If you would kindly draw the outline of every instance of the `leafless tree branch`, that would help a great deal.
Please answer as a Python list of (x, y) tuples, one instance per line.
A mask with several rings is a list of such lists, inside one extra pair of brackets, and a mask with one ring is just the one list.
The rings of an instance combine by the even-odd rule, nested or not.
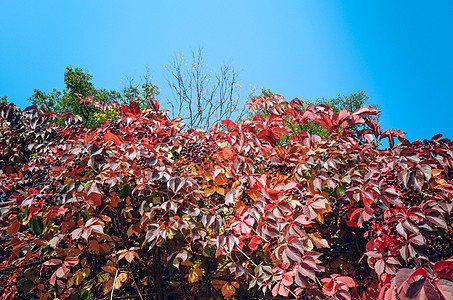
[(239, 89), (238, 72), (231, 66), (223, 65), (215, 75), (205, 69), (204, 62), (203, 49), (199, 48), (196, 52), (192, 52), (191, 60), (188, 64), (182, 53), (174, 55), (167, 69), (169, 75), (168, 82), (173, 98), (169, 103), (172, 109), (172, 116), (184, 119), (190, 128), (207, 130), (224, 119), (229, 119), (233, 117), (239, 118), (246, 110), (239, 112)]

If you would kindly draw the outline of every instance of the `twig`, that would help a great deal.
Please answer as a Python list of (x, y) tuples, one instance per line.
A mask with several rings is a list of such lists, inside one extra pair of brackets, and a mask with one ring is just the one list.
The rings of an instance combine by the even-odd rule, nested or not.
[(0, 207), (5, 207), (10, 205), (14, 203), (16, 201), (9, 201), (5, 202), (1, 202), (0, 204)]
[(35, 265), (44, 263), (47, 260), (41, 260), (39, 261), (38, 261), (21, 265), (17, 266), (14, 266), (2, 268), (0, 269), (0, 273), (6, 272), (7, 271), (16, 269), (20, 268), (24, 268), (29, 267)]

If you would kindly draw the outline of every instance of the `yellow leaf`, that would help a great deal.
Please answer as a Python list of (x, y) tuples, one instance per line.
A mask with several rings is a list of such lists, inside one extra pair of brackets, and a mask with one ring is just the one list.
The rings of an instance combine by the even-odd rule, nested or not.
[(198, 281), (201, 278), (202, 274), (202, 270), (198, 268), (195, 268), (191, 270), (188, 276), (188, 279), (189, 283), (194, 283)]
[(441, 169), (432, 169), (432, 174), (434, 177), (440, 175), (443, 170)]
[(211, 186), (209, 187), (205, 187), (204, 191), (206, 196), (208, 197), (214, 193), (215, 191), (215, 186)]
[(114, 288), (116, 289), (120, 289), (123, 283), (127, 281), (128, 277), (128, 276), (127, 272), (122, 272), (119, 274), (118, 275), (114, 284)]
[(435, 180), (436, 185), (438, 185), (447, 184), (447, 183), (444, 179), (438, 178), (436, 179)]
[(225, 194), (225, 189), (221, 187), (217, 186), (216, 187), (216, 192), (219, 194), (224, 196)]
[(76, 271), (72, 277), (73, 281), (76, 286), (80, 284), (83, 280), (84, 276), (83, 275), (83, 269), (80, 269)]

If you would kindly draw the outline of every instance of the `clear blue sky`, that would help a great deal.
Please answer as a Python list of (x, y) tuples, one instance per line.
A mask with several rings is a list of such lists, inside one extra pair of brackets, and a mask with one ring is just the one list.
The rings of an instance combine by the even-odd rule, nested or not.
[(23, 109), (30, 104), (26, 99), (32, 95), (35, 87), (47, 92), (54, 88), (63, 89), (63, 75), (66, 66), (80, 67), (94, 76), (93, 81), (97, 88), (120, 89), (126, 76), (140, 78), (148, 65), (154, 82), (162, 88), (161, 102), (164, 106), (168, 97), (164, 68), (173, 53), (180, 51), (187, 54), (201, 45), (205, 50), (207, 66), (214, 70), (224, 63), (239, 69), (245, 96), (250, 88), (267, 88), (288, 98), (298, 97), (305, 100), (333, 97), (365, 90), (372, 104), (378, 104), (382, 110), (381, 124), (384, 129), (395, 128), (408, 132), (407, 138), (411, 140), (429, 138), (438, 132), (453, 140), (453, 1), (326, 1), (264, 1), (218, 1), (214, 0), (198, 1), (5, 1), (0, 1), (0, 96), (7, 95), (11, 101)]

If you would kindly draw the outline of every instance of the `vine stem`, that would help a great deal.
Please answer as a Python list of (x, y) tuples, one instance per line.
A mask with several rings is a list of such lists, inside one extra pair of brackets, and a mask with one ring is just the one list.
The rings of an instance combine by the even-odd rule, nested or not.
[(115, 287), (117, 277), (119, 269), (117, 268), (113, 284), (111, 293), (110, 300), (114, 299), (113, 298), (113, 295)]
[(252, 227), (252, 229), (256, 235), (266, 242), (266, 243), (270, 243), (268, 240), (263, 237)]
[(128, 265), (128, 269), (132, 276), (133, 281), (136, 288), (139, 294), (141, 300), (143, 300), (143, 298), (139, 287), (136, 282), (135, 277), (129, 266)]
[(335, 296), (323, 286), (321, 281), (316, 277), (315, 277), (318, 283), (322, 288), (323, 291), (327, 292), (327, 294), (331, 297)]
[(245, 256), (255, 267), (257, 266), (255, 262), (245, 253), (240, 249), (238, 248), (234, 250), (237, 250)]
[(32, 266), (39, 264), (41, 264), (47, 260), (41, 260), (39, 261), (33, 262), (21, 265), (8, 267), (2, 268), (0, 268), (0, 274), (7, 271), (14, 270), (20, 268), (24, 268)]

